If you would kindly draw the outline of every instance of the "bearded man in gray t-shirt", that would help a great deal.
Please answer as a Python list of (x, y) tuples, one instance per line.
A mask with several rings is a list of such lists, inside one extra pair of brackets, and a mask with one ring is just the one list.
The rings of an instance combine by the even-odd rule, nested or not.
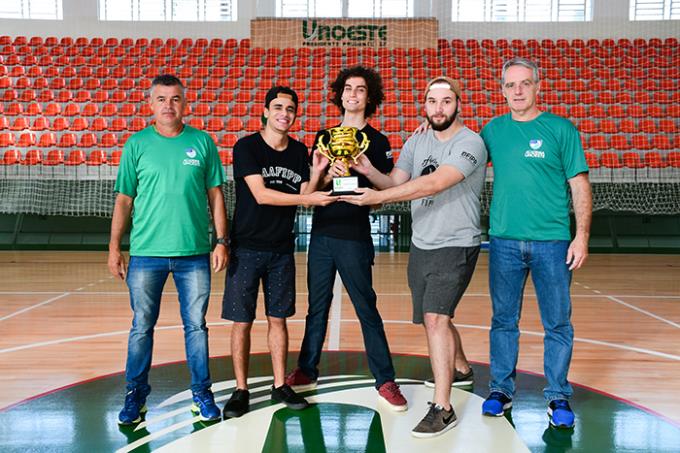
[(481, 236), (479, 199), (485, 179), (487, 151), (481, 138), (463, 125), (459, 118), (461, 91), (458, 82), (447, 77), (438, 77), (429, 82), (425, 90), (425, 110), (430, 129), (412, 137), (406, 142), (394, 170), (386, 176), (372, 167), (367, 159), (360, 158), (359, 163), (353, 166), (356, 171), (365, 175), (379, 191), (366, 188), (355, 189), (360, 195), (342, 196), (341, 200), (360, 205), (376, 205), (390, 202), (411, 200), (413, 231), (408, 268), (408, 281), (412, 294), (414, 323), (424, 324), (434, 378), (434, 397), (427, 414), (411, 433), (416, 437), (434, 437), (456, 426), (457, 420), (450, 398), (452, 381), (471, 383), (472, 373), (463, 352), (459, 334), (451, 322), (456, 307), (471, 279), (480, 249)]

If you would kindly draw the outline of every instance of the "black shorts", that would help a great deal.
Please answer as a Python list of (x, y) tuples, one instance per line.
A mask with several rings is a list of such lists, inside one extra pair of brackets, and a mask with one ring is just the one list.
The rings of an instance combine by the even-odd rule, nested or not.
[(453, 317), (456, 308), (471, 280), (479, 254), (480, 246), (466, 247), (447, 247), (430, 250), (419, 249), (411, 244), (407, 273), (409, 286), (412, 294), (413, 312), (413, 323), (422, 324), (424, 313), (444, 314)]
[(253, 250), (240, 247), (232, 250), (226, 276), (225, 291), (222, 303), (222, 318), (237, 322), (252, 322), (256, 316), (256, 306), (260, 281), (262, 281), (266, 316), (281, 318), (289, 317), (295, 314), (295, 265), (293, 253), (279, 253)]

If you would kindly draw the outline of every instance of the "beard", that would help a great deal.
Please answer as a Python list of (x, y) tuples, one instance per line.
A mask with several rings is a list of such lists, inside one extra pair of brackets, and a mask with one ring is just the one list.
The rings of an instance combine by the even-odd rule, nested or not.
[(429, 116), (427, 116), (427, 120), (433, 130), (438, 131), (442, 131), (448, 129), (453, 123), (457, 119), (458, 110), (457, 108), (451, 116), (446, 116), (443, 122), (439, 123), (435, 123), (433, 119)]

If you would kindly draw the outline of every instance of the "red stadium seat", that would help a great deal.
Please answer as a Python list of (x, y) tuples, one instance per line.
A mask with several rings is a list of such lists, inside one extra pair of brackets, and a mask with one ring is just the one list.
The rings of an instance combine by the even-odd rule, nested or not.
[(585, 156), (587, 164), (589, 168), (599, 168), (600, 164), (598, 158), (596, 154), (591, 152), (585, 152)]
[(85, 133), (80, 136), (80, 139), (78, 145), (79, 147), (88, 148), (92, 147), (97, 145), (97, 136), (93, 133)]
[[(26, 132), (28, 133), (23, 133), (19, 135), (19, 139), (17, 143), (18, 148), (19, 147), (30, 147), (35, 145), (36, 143), (36, 134), (31, 132)], [(4, 145), (7, 146), (9, 145)]]
[(238, 136), (235, 134), (224, 134), (220, 139), (218, 145), (219, 147), (224, 148), (233, 148), (233, 147), (238, 139)]
[(599, 123), (600, 132), (608, 134), (613, 134), (618, 132), (618, 127), (615, 121), (611, 119), (602, 119)]
[(86, 160), (85, 153), (81, 150), (77, 149), (71, 151), (68, 156), (68, 159), (64, 160), (64, 165), (69, 166), (76, 166), (84, 164)]
[(119, 132), (127, 129), (127, 121), (123, 118), (114, 118), (111, 122), (107, 129), (111, 131)]
[(72, 147), (76, 145), (77, 141), (77, 137), (75, 134), (71, 133), (64, 133), (59, 137), (59, 141), (57, 144), (58, 147), (65, 148)]
[(108, 129), (108, 123), (106, 119), (106, 118), (101, 117), (97, 117), (92, 120), (92, 121), (89, 128), (93, 131), (103, 131)]
[(648, 139), (648, 135), (633, 135), (631, 140), (633, 149), (642, 150), (648, 150), (652, 148), (651, 144)]
[(111, 153), (111, 157), (108, 163), (109, 165), (114, 166), (119, 166), (121, 157), (122, 157), (122, 151), (120, 150), (115, 150)]
[(663, 156), (658, 152), (647, 152), (645, 154), (644, 161), (646, 166), (652, 168), (664, 168), (668, 166), (671, 162), (663, 159)]
[(626, 167), (635, 169), (644, 168), (645, 164), (639, 154), (635, 152), (624, 152), (622, 156), (623, 165)]
[(231, 132), (239, 132), (243, 130), (244, 126), (242, 120), (239, 118), (233, 118), (233, 117), (228, 120), (226, 125), (225, 130)]
[(262, 129), (262, 124), (260, 118), (249, 118), (246, 124), (245, 130), (248, 132), (256, 132)]
[(231, 150), (220, 150), (219, 153), (220, 159), (223, 166), (228, 166), (232, 164), (233, 162), (233, 155)]
[(63, 117), (56, 117), (52, 122), (50, 129), (53, 131), (62, 131), (64, 130), (69, 129), (69, 121), (67, 118)]
[(401, 124), (399, 120), (394, 118), (389, 118), (384, 121), (383, 128), (384, 132), (400, 132), (401, 130)]
[(600, 160), (603, 167), (610, 168), (620, 168), (623, 166), (621, 162), (617, 153), (609, 152), (605, 152), (601, 154)]
[[(49, 124), (46, 118), (42, 117), (37, 117), (33, 122), (32, 127), (31, 125), (31, 130), (36, 131), (41, 131), (47, 129), (49, 129)], [(3, 128), (1, 127), (0, 127), (1, 130)]]
[(46, 148), (50, 147), (55, 146), (57, 141), (56, 136), (56, 134), (52, 132), (48, 132), (50, 133), (46, 133), (42, 134), (39, 140), (38, 145), (39, 147)]
[(14, 120), (10, 126), (9, 129), (15, 131), (21, 131), (29, 129), (30, 127), (29, 123), (27, 118), (23, 116), (19, 116), (14, 119)]
[(607, 150), (610, 148), (608, 143), (606, 137), (602, 135), (592, 135), (589, 140), (589, 148), (597, 150)]
[(680, 168), (680, 152), (676, 151), (672, 151), (668, 153), (667, 157), (667, 161), (668, 165), (674, 168)]
[(661, 135), (655, 135), (652, 137), (652, 141), (651, 145), (653, 149), (662, 150), (666, 150), (673, 149), (673, 145), (672, 145), (668, 135), (659, 134)]
[(105, 151), (101, 150), (94, 150), (90, 152), (90, 153), (86, 162), (87, 166), (99, 166), (107, 163), (107, 155)]
[(129, 123), (127, 128), (129, 131), (136, 132), (141, 130), (145, 128), (146, 126), (146, 122), (144, 118), (140, 118), (136, 117), (137, 118), (132, 118)]
[(21, 153), (17, 150), (12, 149), (10, 150), (5, 150), (3, 155), (3, 159), (0, 161), (0, 165), (12, 165), (19, 164), (21, 160)]
[(396, 149), (400, 149), (403, 147), (403, 143), (404, 143), (402, 138), (401, 135), (397, 134), (392, 134), (388, 135), (388, 140), (390, 144), (391, 149), (395, 150)]
[(210, 118), (208, 121), (207, 125), (206, 130), (210, 132), (218, 132), (223, 130), (224, 128), (224, 124), (221, 118)]
[(22, 165), (37, 165), (42, 163), (42, 150), (36, 149), (28, 150), (22, 161)]
[(15, 137), (13, 133), (9, 132), (4, 132), (6, 133), (0, 133), (0, 147), (5, 147), (14, 146), (15, 142)]

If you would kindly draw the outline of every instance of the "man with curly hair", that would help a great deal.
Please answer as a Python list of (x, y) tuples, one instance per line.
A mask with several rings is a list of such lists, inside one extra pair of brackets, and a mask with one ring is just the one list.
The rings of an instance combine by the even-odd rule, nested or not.
[[(321, 352), (326, 334), (329, 311), (333, 297), (333, 289), (337, 271), (351, 299), (361, 326), (370, 369), (375, 378), (380, 399), (388, 404), (393, 410), (402, 411), (407, 410), (407, 402), (395, 381), (395, 373), (381, 317), (376, 305), (377, 298), (372, 286), (372, 268), (374, 257), (374, 249), (370, 233), (369, 206), (357, 206), (343, 202), (337, 202), (327, 206), (315, 208), (308, 254), (308, 278), (309, 306), (306, 318), (305, 332), (296, 369), (287, 376), (286, 383), (298, 391), (315, 388), (319, 372), (318, 368)], [(365, 155), (376, 169), (383, 173), (389, 173), (393, 169), (388, 138), (367, 123), (367, 118), (373, 114), (384, 99), (381, 77), (374, 70), (360, 66), (343, 69), (331, 85), (334, 94), (333, 102), (341, 111), (343, 115), (340, 126), (357, 128), (360, 132), (365, 133), (370, 143)], [(329, 186), (333, 177), (343, 176), (346, 170), (345, 164), (337, 159), (327, 170), (319, 189)], [(358, 176), (359, 187), (371, 187), (370, 181), (364, 176), (349, 169), (353, 176)], [(315, 138), (315, 145), (324, 132), (320, 131)], [(319, 153), (314, 147), (313, 153)]]

